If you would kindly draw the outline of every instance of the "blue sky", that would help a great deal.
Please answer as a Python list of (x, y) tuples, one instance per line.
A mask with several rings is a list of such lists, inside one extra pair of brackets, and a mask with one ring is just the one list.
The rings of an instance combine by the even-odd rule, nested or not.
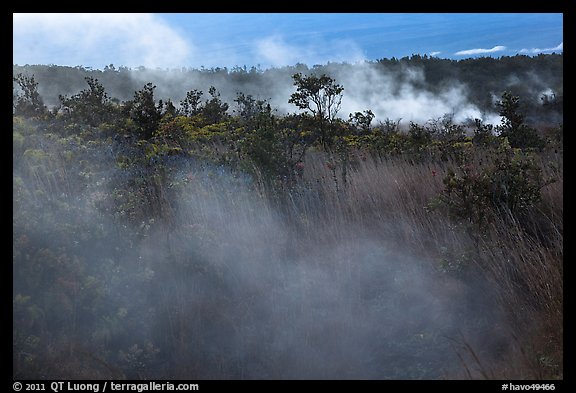
[(518, 54), (558, 53), (563, 51), (563, 15), (558, 13), (484, 14), (401, 14), (353, 14), (349, 13), (273, 14), (209, 14), (56, 14), (13, 14), (13, 64), (51, 64), (102, 68), (107, 65), (134, 67), (142, 66), (156, 68), (257, 66), (264, 68), (302, 63), (309, 65), (337, 62), (354, 62), (420, 54), (456, 59), (480, 56), (508, 56)]

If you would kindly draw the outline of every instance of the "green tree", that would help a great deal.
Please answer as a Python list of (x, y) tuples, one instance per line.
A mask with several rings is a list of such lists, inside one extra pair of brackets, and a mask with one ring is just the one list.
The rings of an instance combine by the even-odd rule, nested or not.
[(374, 113), (370, 110), (365, 110), (364, 113), (360, 112), (355, 112), (354, 114), (350, 113), (349, 116), (349, 122), (351, 126), (355, 129), (357, 133), (368, 133), (370, 130), (372, 121), (375, 117)]
[(135, 92), (134, 98), (135, 99), (126, 103), (125, 110), (133, 121), (138, 126), (139, 136), (144, 139), (149, 139), (153, 136), (154, 132), (158, 127), (162, 115), (161, 108), (156, 106), (154, 98), (154, 89), (157, 87), (151, 83), (147, 83), (142, 90)]
[(158, 109), (162, 115), (163, 118), (173, 118), (177, 116), (178, 112), (171, 99), (167, 99), (165, 103), (163, 100), (159, 100), (158, 107)]
[(102, 123), (111, 121), (114, 117), (114, 105), (106, 92), (104, 87), (96, 78), (90, 77), (84, 77), (89, 87), (89, 88), (81, 91), (77, 94), (70, 97), (59, 95), (59, 99), (64, 113), (78, 123), (85, 123), (95, 127)]
[(312, 75), (308, 76), (304, 76), (300, 73), (293, 74), (294, 84), (298, 89), (291, 96), (288, 102), (294, 104), (299, 108), (308, 112), (318, 129), (318, 139), (322, 146), (329, 147), (331, 144), (331, 134), (330, 136), (331, 125), (341, 107), (341, 102), (344, 88), (333, 79), (325, 74), (318, 76)]
[(24, 116), (33, 117), (45, 115), (47, 113), (47, 109), (43, 102), (42, 98), (39, 93), (37, 88), (39, 83), (35, 81), (34, 75), (29, 76), (19, 73), (12, 80), (17, 83), (20, 93), (13, 91), (13, 114), (19, 116)]
[(180, 102), (179, 114), (187, 117), (191, 117), (200, 114), (202, 110), (202, 106), (201, 99), (203, 92), (195, 89), (194, 90), (187, 92), (185, 99)]
[(242, 125), (249, 128), (253, 128), (258, 127), (261, 123), (269, 120), (273, 116), (270, 104), (265, 100), (260, 100), (254, 99), (252, 95), (246, 95), (238, 91), (237, 98), (233, 101), (237, 103), (237, 110), (235, 110)]
[(202, 114), (207, 124), (215, 124), (221, 122), (227, 118), (227, 112), (229, 105), (220, 99), (220, 94), (213, 85), (209, 89), (209, 93), (212, 98), (206, 102), (202, 110)]
[(433, 140), (433, 135), (436, 130), (419, 124), (410, 120), (409, 125), (408, 135), (411, 145), (418, 151), (430, 145)]
[(493, 128), (494, 128), (492, 124), (484, 124), (481, 119), (476, 118), (474, 121), (475, 128), (474, 131), (474, 135), (472, 139), (473, 144), (477, 146), (488, 146), (496, 143), (495, 137), (493, 134)]
[(540, 137), (535, 129), (529, 126), (524, 123), (524, 115), (519, 112), (520, 104), (520, 100), (518, 96), (514, 96), (511, 92), (505, 91), (502, 95), (502, 99), (496, 104), (502, 117), (501, 124), (495, 128), (500, 132), (500, 136), (508, 138), (511, 147), (518, 148), (544, 148), (544, 140)]

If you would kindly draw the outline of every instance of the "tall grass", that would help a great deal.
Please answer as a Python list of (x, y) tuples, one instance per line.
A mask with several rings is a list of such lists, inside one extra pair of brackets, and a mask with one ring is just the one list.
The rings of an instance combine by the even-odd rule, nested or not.
[[(563, 207), (561, 158), (555, 156), (543, 157), (540, 166), (557, 181), (542, 189), (542, 200), (521, 216), (503, 210), (481, 229), (454, 221), (434, 202), (444, 188), (443, 178), (458, 162), (427, 159), (417, 161), (403, 157), (378, 158), (358, 153), (344, 176), (330, 155), (314, 151), (305, 158), (303, 175), (290, 188), (272, 189), (239, 172), (182, 159), (164, 173), (126, 168), (111, 160), (98, 172), (83, 171), (98, 166), (70, 165), (83, 157), (73, 140), (61, 140), (34, 151), (34, 145), (16, 161), (14, 173), (15, 375), (32, 378), (94, 378), (107, 376), (135, 378), (486, 378), (550, 379), (563, 377), (562, 217)], [(116, 187), (130, 184), (137, 186), (119, 208)], [(123, 211), (125, 205), (139, 211)]]
[[(304, 238), (309, 240), (311, 249), (319, 241), (331, 239), (337, 241), (360, 228), (395, 249), (432, 264), (434, 268), (463, 278), (463, 284), (474, 286), (485, 279), (484, 287), (489, 293), (477, 293), (477, 296), (493, 296), (506, 317), (505, 323), (495, 325), (489, 335), (500, 336), (506, 343), (496, 359), (491, 348), (483, 348), (481, 343), (471, 343), (462, 338), (460, 348), (471, 369), (477, 368), (468, 377), (483, 378), (553, 379), (563, 377), (563, 167), (558, 153), (541, 157), (539, 164), (545, 177), (555, 179), (541, 190), (542, 200), (519, 218), (509, 211), (501, 211), (492, 222), (475, 230), (455, 223), (443, 211), (431, 208), (432, 202), (443, 190), (443, 178), (449, 169), (458, 166), (454, 161), (426, 161), (415, 163), (404, 158), (384, 159), (363, 156), (349, 172), (347, 182), (344, 186), (338, 174), (327, 165), (328, 157), (321, 154), (312, 155), (306, 162), (306, 191), (296, 197), (303, 206), (294, 205), (293, 215), (303, 217)], [(485, 353), (490, 354), (488, 361), (480, 362), (478, 357)]]

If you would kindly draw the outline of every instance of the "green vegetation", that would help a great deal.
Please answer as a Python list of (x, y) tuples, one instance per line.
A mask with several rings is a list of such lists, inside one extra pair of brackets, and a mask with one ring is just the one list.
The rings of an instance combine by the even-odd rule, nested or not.
[[(304, 112), (278, 115), (267, 100), (239, 92), (232, 104), (224, 102), (215, 86), (208, 89), (209, 99), (198, 89), (187, 91), (178, 106), (155, 98), (155, 86), (148, 82), (127, 101), (111, 98), (97, 78), (86, 77), (87, 88), (72, 96), (60, 95), (60, 105), (49, 110), (42, 101), (34, 75), (17, 74), (13, 108), (13, 362), (15, 379), (164, 378), (454, 378), (563, 379), (563, 127), (527, 125), (521, 98), (504, 89), (496, 107), (503, 121), (494, 127), (477, 119), (472, 126), (455, 123), (450, 115), (401, 130), (399, 121), (376, 121), (372, 110), (350, 114), (347, 121), (337, 115), (346, 88), (324, 73), (293, 73), (294, 93), (285, 100)], [(430, 59), (436, 67), (449, 67), (448, 60)]]

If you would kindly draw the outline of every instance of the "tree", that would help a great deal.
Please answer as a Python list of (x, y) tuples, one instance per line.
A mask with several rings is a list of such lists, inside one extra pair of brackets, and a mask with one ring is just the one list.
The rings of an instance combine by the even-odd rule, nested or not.
[(180, 102), (180, 106), (179, 113), (184, 116), (191, 117), (198, 115), (202, 115), (204, 124), (206, 125), (219, 123), (227, 118), (227, 112), (229, 105), (221, 100), (219, 93), (214, 86), (211, 86), (208, 91), (212, 98), (202, 103), (201, 99), (204, 92), (195, 89), (191, 91), (187, 92), (186, 98)]
[(502, 125), (505, 129), (516, 130), (520, 128), (524, 121), (524, 117), (519, 111), (519, 96), (513, 96), (511, 92), (505, 91), (502, 95), (502, 99), (495, 104), (499, 110), (499, 114), (503, 117), (502, 121)]
[(159, 102), (158, 107), (164, 119), (165, 118), (173, 118), (177, 116), (178, 112), (171, 99), (169, 99), (164, 102), (161, 99)]
[(226, 119), (229, 106), (228, 104), (223, 102), (220, 98), (220, 94), (213, 85), (209, 89), (209, 93), (212, 98), (206, 102), (202, 110), (203, 117), (208, 124), (215, 124), (220, 122)]
[(195, 89), (194, 90), (187, 92), (185, 99), (180, 102), (180, 106), (179, 113), (184, 116), (191, 117), (200, 114), (202, 109), (201, 104), (201, 99), (203, 92)]
[(13, 81), (17, 83), (20, 90), (21, 94), (13, 92), (13, 114), (19, 116), (28, 116), (32, 117), (46, 115), (47, 109), (37, 89), (38, 84), (35, 80), (34, 75), (28, 76), (20, 73), (15, 77), (13, 77)]
[(350, 113), (349, 116), (349, 123), (355, 128), (358, 133), (368, 133), (370, 130), (372, 121), (375, 117), (374, 113), (370, 110), (365, 110), (364, 113), (360, 112), (355, 112), (354, 114)]
[(262, 121), (268, 120), (272, 115), (272, 110), (270, 104), (265, 100), (255, 100), (251, 94), (246, 95), (241, 92), (237, 92), (237, 98), (233, 101), (237, 103), (238, 109), (234, 112), (237, 112), (241, 122), (249, 127), (255, 127)]
[(321, 144), (326, 146), (331, 144), (329, 132), (330, 126), (339, 110), (341, 105), (343, 86), (336, 83), (334, 79), (324, 74), (318, 77), (314, 75), (304, 76), (300, 73), (293, 74), (294, 84), (298, 90), (292, 94), (288, 102), (293, 104), (303, 110), (307, 110), (319, 131), (318, 139)]
[(476, 118), (474, 121), (475, 128), (474, 131), (474, 135), (472, 139), (473, 144), (479, 146), (486, 146), (490, 144), (490, 142), (494, 140), (493, 129), (493, 124), (484, 124), (481, 119)]
[(127, 102), (125, 109), (128, 113), (129, 117), (136, 123), (143, 139), (150, 139), (153, 135), (155, 130), (157, 129), (162, 115), (161, 108), (156, 107), (154, 96), (154, 89), (157, 87), (151, 83), (147, 83), (142, 90), (135, 92), (134, 100)]
[(104, 122), (112, 121), (113, 117), (113, 110), (114, 106), (110, 98), (101, 83), (95, 78), (89, 76), (84, 78), (90, 87), (69, 98), (65, 96), (59, 95), (59, 99), (61, 103), (64, 113), (69, 116), (77, 122), (88, 124), (92, 126), (97, 126)]
[(500, 136), (508, 138), (511, 147), (518, 148), (542, 148), (545, 143), (534, 128), (530, 127), (524, 123), (524, 116), (519, 112), (520, 100), (518, 96), (513, 96), (511, 92), (505, 91), (502, 95), (502, 99), (496, 103), (500, 116), (502, 116), (501, 124), (495, 128), (500, 132)]

